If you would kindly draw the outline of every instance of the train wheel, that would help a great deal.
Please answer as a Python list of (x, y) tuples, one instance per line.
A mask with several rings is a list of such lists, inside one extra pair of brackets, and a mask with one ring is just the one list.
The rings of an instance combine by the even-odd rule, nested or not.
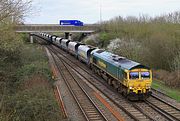
[(97, 72), (99, 76), (101, 76), (101, 72), (98, 68)]
[(93, 67), (92, 65), (92, 70), (95, 74), (96, 72), (94, 65)]
[(112, 79), (110, 78), (108, 78), (108, 83), (111, 87), (112, 85)]
[(91, 63), (90, 64), (89, 68), (92, 70), (93, 67)]
[(127, 97), (127, 90), (123, 89), (122, 91), (122, 95), (125, 97)]
[(117, 90), (117, 92), (122, 93), (122, 91), (120, 87), (118, 87)]

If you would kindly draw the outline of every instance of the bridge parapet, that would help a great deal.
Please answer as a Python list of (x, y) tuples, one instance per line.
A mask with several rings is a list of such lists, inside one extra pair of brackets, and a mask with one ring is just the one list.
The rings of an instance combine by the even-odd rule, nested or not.
[(99, 25), (93, 24), (89, 24), (82, 26), (61, 26), (57, 24), (46, 24), (48, 25), (44, 24), (26, 24), (24, 25), (19, 25), (15, 27), (16, 32), (23, 32), (27, 33), (40, 32), (69, 32), (74, 33), (72, 32), (86, 33), (90, 33), (95, 32), (99, 30)]

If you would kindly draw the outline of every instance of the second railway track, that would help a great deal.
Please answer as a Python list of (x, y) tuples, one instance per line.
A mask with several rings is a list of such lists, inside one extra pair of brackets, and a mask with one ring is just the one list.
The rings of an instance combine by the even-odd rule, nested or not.
[(147, 99), (146, 102), (146, 103), (160, 113), (162, 114), (160, 115), (164, 115), (168, 120), (175, 121), (180, 121), (180, 109), (179, 109), (175, 107), (171, 104), (170, 104), (162, 99), (154, 95), (153, 95)]
[(86, 119), (88, 121), (107, 121), (106, 117), (104, 116), (98, 107), (93, 101), (89, 95), (87, 93), (84, 88), (79, 83), (76, 78), (69, 69), (68, 65), (65, 64), (62, 60), (58, 59), (56, 55), (54, 55), (56, 54), (51, 52), (52, 56), (53, 57), (58, 68), (60, 72), (60, 73), (68, 87), (75, 100)]

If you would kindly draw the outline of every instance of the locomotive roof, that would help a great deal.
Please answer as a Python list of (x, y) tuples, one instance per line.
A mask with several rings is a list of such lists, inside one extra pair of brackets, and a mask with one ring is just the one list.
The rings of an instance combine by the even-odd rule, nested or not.
[(107, 61), (108, 62), (112, 63), (113, 65), (120, 66), (122, 68), (130, 70), (137, 68), (144, 68), (149, 69), (149, 68), (145, 66), (140, 64), (140, 63), (133, 61), (121, 56), (116, 55), (112, 53), (108, 52), (104, 50), (97, 49), (93, 51), (93, 53), (94, 55)]

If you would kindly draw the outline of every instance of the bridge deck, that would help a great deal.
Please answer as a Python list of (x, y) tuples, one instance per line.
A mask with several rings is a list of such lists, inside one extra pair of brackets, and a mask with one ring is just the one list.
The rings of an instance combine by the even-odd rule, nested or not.
[(97, 31), (99, 27), (98, 25), (94, 25), (90, 24), (92, 25), (88, 24), (83, 26), (61, 26), (57, 24), (44, 24), (46, 25), (42, 24), (26, 24), (24, 25), (19, 25), (15, 27), (16, 32), (23, 32), (27, 33), (38, 32), (69, 32), (74, 33), (72, 32), (87, 33), (91, 33)]

